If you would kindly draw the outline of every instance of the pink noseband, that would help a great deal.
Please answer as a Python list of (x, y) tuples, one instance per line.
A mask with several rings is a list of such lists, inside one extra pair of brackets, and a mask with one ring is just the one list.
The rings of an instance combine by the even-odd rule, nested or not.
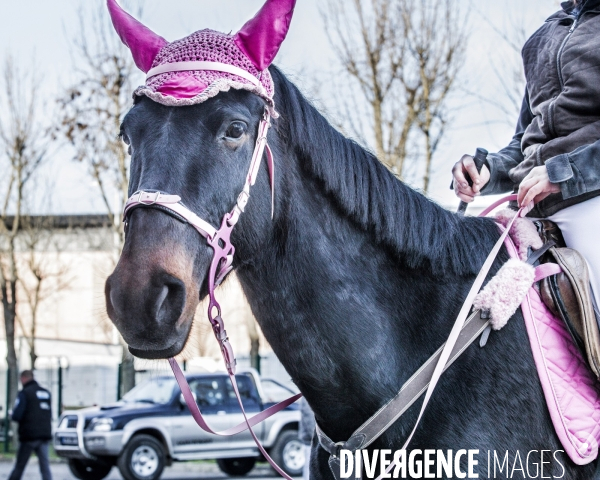
[(250, 195), (250, 189), (255, 183), (263, 154), (266, 150), (271, 188), (271, 217), (273, 217), (274, 201), (274, 165), (272, 153), (267, 143), (267, 135), (270, 124), (270, 115), (266, 109), (259, 125), (257, 138), (249, 169), (243, 189), (238, 196), (237, 201), (232, 210), (224, 215), (219, 229), (214, 228), (211, 224), (201, 218), (181, 203), (181, 197), (165, 193), (140, 191), (134, 193), (128, 200), (125, 206), (123, 218), (125, 222), (129, 212), (135, 207), (149, 207), (157, 205), (172, 211), (191, 225), (205, 238), (208, 244), (213, 250), (213, 256), (209, 270), (208, 280), (209, 298), (208, 316), (224, 357), (227, 369), (231, 375), (235, 374), (235, 358), (225, 330), (221, 314), (221, 308), (215, 297), (215, 289), (232, 269), (232, 265), (235, 249), (230, 240), (231, 232), (238, 221), (246, 206)]

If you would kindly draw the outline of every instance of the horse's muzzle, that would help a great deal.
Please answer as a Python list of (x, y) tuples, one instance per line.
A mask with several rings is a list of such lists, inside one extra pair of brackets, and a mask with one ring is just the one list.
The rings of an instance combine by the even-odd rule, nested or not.
[(135, 210), (129, 229), (125, 245), (118, 264), (105, 283), (105, 298), (108, 315), (127, 343), (132, 354), (139, 357), (149, 359), (167, 358), (180, 353), (184, 347), (190, 331), (198, 301), (199, 281), (194, 275), (193, 253), (187, 249), (185, 239), (189, 235), (197, 246), (197, 233), (187, 225), (176, 221), (162, 212), (145, 209)]
[(186, 306), (186, 287), (182, 281), (165, 272), (152, 275), (147, 283), (142, 283), (142, 276), (132, 279), (124, 278), (118, 268), (107, 280), (105, 289), (107, 309), (109, 316), (129, 346), (133, 354), (145, 358), (164, 358), (180, 352), (184, 345), (191, 323), (191, 318), (187, 319), (184, 311)]

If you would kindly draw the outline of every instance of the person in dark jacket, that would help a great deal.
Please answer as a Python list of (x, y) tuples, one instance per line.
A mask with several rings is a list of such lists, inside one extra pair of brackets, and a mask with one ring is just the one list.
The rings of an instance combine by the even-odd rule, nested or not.
[[(496, 153), (490, 153), (479, 175), (471, 156), (465, 155), (455, 164), (453, 171), (455, 192), (462, 201), (469, 202), (477, 195), (505, 193), (512, 190), (518, 192), (518, 204), (523, 207), (534, 205), (528, 216), (538, 218), (549, 218), (561, 228), (567, 246), (578, 250), (587, 260), (590, 268), (591, 282), (597, 305), (600, 300), (600, 250), (596, 244), (600, 232), (600, 0), (572, 0), (561, 3), (562, 10), (552, 15), (525, 43), (522, 54), (527, 85), (515, 134), (508, 146)], [(473, 187), (468, 185), (465, 173), (473, 180)]]
[(15, 466), (8, 480), (20, 480), (24, 470), (31, 454), (34, 450), (38, 458), (42, 480), (52, 480), (49, 464), (49, 442), (52, 438), (51, 425), (51, 399), (50, 392), (39, 385), (35, 380), (31, 370), (26, 370), (21, 373), (20, 380), (23, 387), (16, 400), (11, 419), (19, 423), (18, 433), (19, 439), (19, 447)]

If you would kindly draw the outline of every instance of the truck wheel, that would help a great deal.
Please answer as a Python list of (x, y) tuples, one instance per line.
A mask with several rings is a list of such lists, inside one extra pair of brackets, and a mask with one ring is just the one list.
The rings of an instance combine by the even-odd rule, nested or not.
[(256, 458), (252, 457), (248, 457), (246, 458), (235, 458), (217, 459), (217, 463), (220, 470), (224, 473), (230, 476), (244, 476), (250, 472), (253, 468), (256, 462)]
[(277, 439), (270, 452), (272, 458), (289, 476), (298, 476), (302, 474), (305, 461), (304, 444), (298, 439), (298, 430), (286, 430), (281, 433)]
[(75, 477), (81, 480), (102, 480), (109, 474), (112, 467), (110, 463), (99, 461), (76, 459), (68, 459), (68, 465), (71, 472)]
[(144, 434), (140, 434), (134, 436), (129, 442), (117, 460), (117, 465), (121, 474), (125, 480), (159, 480), (165, 466), (165, 454), (163, 445), (157, 439), (152, 436)]

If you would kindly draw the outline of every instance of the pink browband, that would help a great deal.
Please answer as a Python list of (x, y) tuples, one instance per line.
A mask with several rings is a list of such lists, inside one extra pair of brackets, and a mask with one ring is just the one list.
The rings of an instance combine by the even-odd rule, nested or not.
[(196, 71), (205, 70), (216, 71), (233, 74), (249, 81), (256, 86), (261, 85), (260, 80), (245, 70), (241, 68), (232, 65), (219, 62), (201, 61), (189, 61), (185, 62), (176, 62), (163, 64), (153, 68), (147, 72), (146, 80), (152, 77), (163, 73), (187, 71)]

